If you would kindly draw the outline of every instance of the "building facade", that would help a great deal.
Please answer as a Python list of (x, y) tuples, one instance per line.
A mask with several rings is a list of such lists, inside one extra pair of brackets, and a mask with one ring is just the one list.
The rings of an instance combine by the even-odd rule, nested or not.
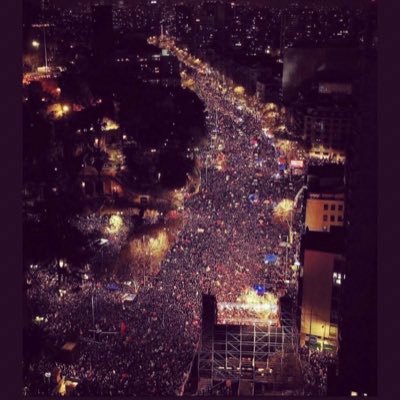
[(345, 161), (345, 153), (346, 141), (352, 131), (353, 121), (353, 110), (350, 108), (340, 108), (336, 106), (329, 107), (323, 106), (313, 106), (306, 109), (304, 113), (304, 124), (303, 137), (310, 142), (311, 146), (310, 153), (311, 157), (341, 161)]
[(341, 230), (329, 233), (321, 232), (307, 232), (302, 238), (302, 254), (300, 278), (300, 292), (299, 298), (301, 302), (300, 335), (300, 346), (307, 345), (312, 348), (317, 348), (321, 350), (335, 350), (337, 346), (341, 286), (345, 278), (344, 269), (345, 259), (343, 255), (344, 251), (344, 242)]
[(333, 226), (344, 226), (344, 193), (309, 193), (306, 200), (305, 226), (311, 231), (329, 232)]

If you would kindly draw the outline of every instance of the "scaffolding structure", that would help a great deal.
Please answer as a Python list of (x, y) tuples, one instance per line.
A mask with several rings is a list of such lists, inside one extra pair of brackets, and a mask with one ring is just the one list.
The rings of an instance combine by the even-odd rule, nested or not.
[(262, 387), (262, 393), (267, 392), (281, 393), (290, 391), (298, 393), (302, 386), (302, 380), (301, 367), (298, 355), (299, 336), (294, 322), (290, 315), (282, 313), (280, 320), (280, 326), (266, 325), (219, 325), (215, 323), (211, 324), (209, 319), (205, 325), (204, 323), (198, 355), (198, 391), (222, 385), (228, 381), (238, 384), (240, 395), (240, 387), (245, 384), (251, 388), (251, 395), (256, 394), (257, 388)]

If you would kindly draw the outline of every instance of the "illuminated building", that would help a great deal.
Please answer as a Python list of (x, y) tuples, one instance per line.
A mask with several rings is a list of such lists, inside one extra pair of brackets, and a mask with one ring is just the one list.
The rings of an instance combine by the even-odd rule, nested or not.
[(160, 30), (161, 8), (161, 0), (146, 0), (144, 6), (146, 18), (146, 32), (150, 35), (159, 34)]
[(338, 77), (346, 83), (358, 76), (362, 67), (362, 52), (355, 48), (289, 48), (284, 50), (283, 59), (283, 93), (285, 101), (292, 101), (297, 98), (299, 92), (308, 81), (316, 81), (317, 87), (320, 82), (333, 82), (329, 80), (334, 77), (336, 81)]
[(355, 110), (352, 84), (362, 67), (363, 59), (360, 52), (347, 49), (289, 49), (285, 54), (283, 73), (283, 100), (288, 104), (291, 111), (291, 118), (288, 124), (294, 135), (302, 137), (309, 144), (309, 155), (314, 158), (341, 161), (345, 160), (346, 145), (353, 128)]
[(270, 392), (282, 394), (292, 393), (300, 388), (302, 384), (301, 371), (299, 360), (295, 355), (298, 344), (298, 333), (290, 312), (290, 305), (281, 299), (280, 306), (280, 325), (259, 325), (258, 323), (240, 322), (223, 324), (218, 322), (220, 309), (216, 302), (215, 297), (210, 295), (203, 295), (202, 329), (200, 343), (197, 358), (193, 364), (192, 370), (197, 376), (197, 395), (201, 395), (204, 390), (222, 385), (228, 380), (232, 382), (231, 391), (233, 395), (258, 395)]
[(311, 143), (311, 148), (309, 153), (311, 157), (327, 159), (333, 159), (341, 161), (345, 160), (345, 152), (346, 140), (351, 133), (354, 113), (351, 108), (340, 108), (332, 105), (332, 107), (327, 107), (319, 106), (308, 108), (304, 116), (304, 135)]
[(180, 86), (179, 64), (176, 58), (169, 54), (162, 51), (160, 58), (160, 69), (159, 69), (161, 80), (162, 85), (167, 87), (170, 86)]
[(301, 304), (300, 345), (308, 345), (312, 348), (317, 348), (321, 350), (334, 350), (337, 346), (341, 286), (346, 277), (344, 271), (344, 236), (341, 228), (328, 233), (322, 232), (307, 232), (302, 238), (299, 300)]
[(322, 166), (310, 166), (307, 175), (307, 183), (308, 189), (305, 201), (305, 228), (311, 231), (329, 232), (333, 226), (344, 226), (345, 205), (344, 182), (344, 168), (340, 165), (326, 164)]
[(329, 232), (332, 226), (344, 226), (344, 193), (309, 193), (306, 202), (306, 213), (305, 226), (311, 231), (327, 231)]

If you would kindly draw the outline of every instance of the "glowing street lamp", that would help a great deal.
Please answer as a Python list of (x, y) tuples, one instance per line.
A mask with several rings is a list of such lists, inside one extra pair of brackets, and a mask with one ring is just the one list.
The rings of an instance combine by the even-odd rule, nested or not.
[(34, 48), (36, 48), (36, 49), (40, 47), (40, 43), (38, 41), (34, 40), (33, 39), (32, 43), (31, 43)]
[(70, 107), (67, 105), (63, 105), (62, 107), (62, 111), (65, 113), (69, 112), (70, 111)]
[(285, 270), (286, 272), (288, 268), (288, 245), (293, 243), (293, 233), (292, 229), (293, 223), (293, 215), (294, 201), (288, 199), (284, 199), (278, 203), (273, 212), (274, 216), (278, 221), (287, 223), (289, 230), (288, 239), (286, 245)]

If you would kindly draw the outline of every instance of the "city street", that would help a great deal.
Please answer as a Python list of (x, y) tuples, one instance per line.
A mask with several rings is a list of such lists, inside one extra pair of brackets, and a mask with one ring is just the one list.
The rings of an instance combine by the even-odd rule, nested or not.
[[(126, 337), (114, 336), (101, 344), (108, 355), (105, 360), (100, 354), (101, 363), (90, 357), (96, 344), (87, 341), (77, 366), (65, 371), (72, 378), (83, 379), (80, 370), (93, 372), (91, 394), (102, 395), (104, 384), (113, 382), (117, 394), (121, 390), (123, 394), (146, 393), (167, 395), (181, 392), (184, 374), (188, 372), (199, 338), (202, 293), (214, 293), (219, 302), (235, 302), (247, 290), (257, 283), (264, 283), (270, 295), (279, 298), (287, 293), (295, 299), (297, 290), (295, 274), (292, 268), (297, 254), (297, 241), (290, 247), (282, 246), (287, 239), (288, 226), (274, 218), (274, 208), (282, 199), (293, 199), (302, 184), (301, 178), (289, 185), (289, 178), (278, 170), (278, 157), (283, 155), (257, 119), (238, 104), (235, 97), (226, 96), (214, 83), (212, 74), (205, 75), (200, 72), (193, 74), (196, 92), (206, 105), (208, 131), (210, 140), (197, 154), (201, 167), (201, 190), (185, 202), (185, 226), (161, 266), (161, 273), (140, 290), (132, 306), (122, 308), (119, 296), (100, 289), (95, 292), (100, 305), (96, 309), (96, 320), (103, 331), (117, 331), (122, 320), (126, 327)], [(69, 325), (70, 308), (68, 299), (86, 304), (87, 308), (74, 316), (75, 322), (84, 336), (90, 336), (89, 332), (93, 327), (88, 296), (84, 299), (85, 290), (82, 294), (66, 294), (63, 300), (65, 306), (58, 309), (56, 318), (48, 312), (50, 326), (63, 319)], [(263, 258), (269, 253), (276, 254), (276, 262), (266, 265)], [(297, 222), (295, 210), (290, 210), (294, 215), (295, 227)]]

